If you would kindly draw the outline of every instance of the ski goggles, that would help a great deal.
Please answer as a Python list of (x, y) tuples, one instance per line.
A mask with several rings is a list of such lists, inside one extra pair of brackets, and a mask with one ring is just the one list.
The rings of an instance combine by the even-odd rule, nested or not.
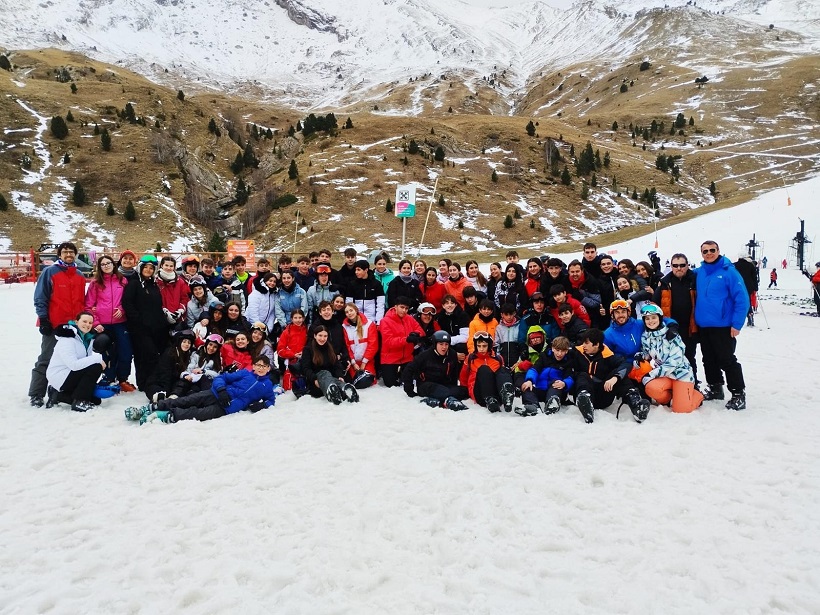
[(630, 306), (627, 301), (622, 299), (614, 300), (610, 305), (610, 312), (620, 309), (630, 311)]
[(473, 336), (473, 341), (488, 341), (492, 338), (491, 337), (489, 333), (485, 331), (477, 331)]

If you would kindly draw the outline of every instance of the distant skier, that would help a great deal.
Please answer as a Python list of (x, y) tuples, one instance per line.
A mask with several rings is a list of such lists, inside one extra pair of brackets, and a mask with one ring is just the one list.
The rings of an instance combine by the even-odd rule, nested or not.
[(784, 271), (787, 267), (787, 260), (785, 259), (783, 259), (782, 264), (782, 269), (784, 269)]
[(770, 278), (770, 283), (768, 287), (767, 286), (767, 290), (771, 289), (773, 285), (776, 289), (778, 288), (777, 283), (778, 276), (776, 268), (771, 269)]
[(767, 267), (767, 261), (768, 263), (767, 257), (764, 256), (762, 259), (762, 265), (763, 269), (766, 269)]

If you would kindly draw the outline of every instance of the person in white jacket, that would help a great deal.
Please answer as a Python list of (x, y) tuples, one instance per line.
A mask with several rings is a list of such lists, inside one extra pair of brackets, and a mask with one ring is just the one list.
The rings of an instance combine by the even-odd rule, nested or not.
[(89, 312), (81, 312), (75, 320), (55, 329), (55, 334), (58, 338), (53, 354), (46, 373), (49, 386), (49, 408), (60, 401), (71, 402), (73, 411), (84, 412), (95, 406), (95, 386), (106, 364), (103, 359), (101, 344), (108, 337), (101, 333), (95, 341), (93, 331), (94, 316)]

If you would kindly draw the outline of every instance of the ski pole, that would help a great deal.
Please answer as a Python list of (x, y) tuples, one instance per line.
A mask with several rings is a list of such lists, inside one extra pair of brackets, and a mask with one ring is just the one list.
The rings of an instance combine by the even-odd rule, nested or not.
[(762, 301), (758, 301), (758, 305), (766, 323), (767, 327), (767, 329), (771, 329), (770, 328), (767, 317), (766, 316), (765, 311), (763, 308)]

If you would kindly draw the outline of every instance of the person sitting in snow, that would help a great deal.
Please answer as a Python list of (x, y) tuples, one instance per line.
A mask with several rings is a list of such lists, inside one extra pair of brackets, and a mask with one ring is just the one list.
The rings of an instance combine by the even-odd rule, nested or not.
[(522, 394), (523, 410), (515, 410), (522, 416), (534, 416), (538, 412), (540, 402), (545, 404), (543, 410), (544, 414), (553, 414), (557, 412), (565, 401), (574, 384), (573, 371), (567, 356), (572, 347), (570, 340), (563, 336), (558, 336), (552, 342), (551, 346), (546, 352), (542, 353), (532, 366), (526, 372), (524, 381), (520, 387)]
[(431, 407), (444, 407), (455, 411), (467, 409), (461, 400), (466, 399), (469, 395), (467, 387), (458, 385), (459, 369), (457, 354), (450, 346), (451, 338), (448, 332), (440, 330), (432, 335), (432, 347), (420, 353), (400, 372), (405, 392), (408, 397), (425, 396), (421, 401)]

